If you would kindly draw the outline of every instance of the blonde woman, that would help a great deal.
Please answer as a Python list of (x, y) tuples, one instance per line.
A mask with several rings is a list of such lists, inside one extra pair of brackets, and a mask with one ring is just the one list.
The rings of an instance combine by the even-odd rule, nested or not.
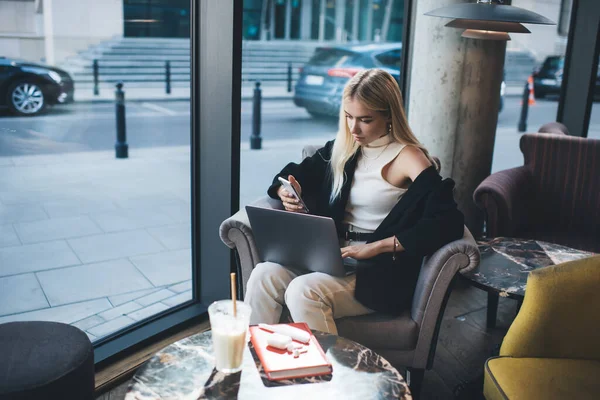
[(330, 142), (299, 164), (290, 163), (277, 175), (268, 191), (269, 196), (282, 201), (286, 211), (303, 212), (302, 206), (280, 184), (277, 178), (284, 177), (292, 183), (305, 201), (311, 204), (311, 213), (331, 217), (336, 223), (340, 240), (342, 257), (369, 259), (374, 265), (342, 278), (316, 272), (304, 274), (276, 263), (266, 262), (257, 265), (250, 276), (245, 299), (252, 307), (252, 323), (278, 323), (283, 307), (287, 306), (294, 321), (307, 323), (313, 329), (336, 334), (335, 319), (366, 314), (375, 311), (398, 315), (410, 308), (423, 257), (432, 253), (445, 244), (462, 237), (464, 218), (453, 198), (454, 181), (442, 179), (438, 173), (439, 167), (411, 131), (403, 108), (402, 95), (394, 78), (382, 69), (363, 70), (350, 79), (344, 90), (336, 139)]

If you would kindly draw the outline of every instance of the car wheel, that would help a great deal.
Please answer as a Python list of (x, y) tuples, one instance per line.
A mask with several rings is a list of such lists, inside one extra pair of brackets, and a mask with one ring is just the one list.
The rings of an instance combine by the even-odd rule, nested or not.
[(44, 111), (47, 105), (44, 94), (40, 86), (32, 81), (17, 81), (9, 86), (7, 103), (11, 112), (20, 116), (32, 116), (37, 115)]
[(546, 97), (546, 93), (545, 93), (541, 91), (535, 91), (534, 89), (534, 95), (535, 99), (542, 99)]

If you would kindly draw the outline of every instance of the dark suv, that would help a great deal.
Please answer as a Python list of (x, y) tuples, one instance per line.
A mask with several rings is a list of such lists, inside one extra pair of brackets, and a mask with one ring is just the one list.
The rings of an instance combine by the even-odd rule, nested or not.
[(48, 104), (67, 103), (73, 101), (74, 91), (74, 84), (72, 78), (66, 71), (43, 64), (7, 58), (0, 56), (0, 107), (8, 107), (11, 112), (17, 115), (26, 116), (36, 115), (44, 111)]
[(379, 68), (387, 71), (399, 82), (402, 44), (398, 43), (378, 44), (345, 46), (318, 47), (309, 61), (302, 69), (295, 87), (294, 102), (297, 106), (305, 108), (312, 116), (338, 116), (341, 103), (342, 92), (347, 81), (360, 70), (371, 68)]
[[(534, 94), (536, 98), (543, 98), (549, 95), (553, 95), (560, 96), (563, 75), (564, 61), (564, 56), (548, 56), (540, 67), (533, 71), (534, 89)], [(594, 89), (594, 96), (600, 96), (600, 66), (599, 66)]]
[(535, 98), (543, 98), (549, 95), (560, 95), (560, 93), (562, 82), (562, 75), (564, 64), (564, 58), (561, 56), (550, 56), (545, 59), (542, 65), (533, 71), (534, 91)]

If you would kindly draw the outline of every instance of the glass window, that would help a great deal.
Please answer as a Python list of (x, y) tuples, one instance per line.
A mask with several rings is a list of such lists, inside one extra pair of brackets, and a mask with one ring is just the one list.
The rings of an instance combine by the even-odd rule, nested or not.
[[(564, 62), (564, 52), (563, 39), (557, 30), (549, 30), (545, 33), (535, 32), (530, 34), (540, 38), (539, 40), (518, 34), (510, 34), (515, 39), (520, 41), (521, 46), (517, 47), (507, 45), (504, 72), (504, 78), (501, 89), (500, 102), (492, 168), (492, 172), (523, 165), (523, 157), (518, 144), (522, 133), (536, 133), (542, 125), (556, 120), (562, 84), (562, 74)], [(557, 21), (561, 13), (565, 11), (558, 3), (551, 7), (539, 12), (550, 19)], [(547, 46), (551, 41), (555, 46)]]
[[(274, 175), (289, 161), (300, 161), (304, 144), (321, 146), (336, 135), (342, 90), (350, 77), (361, 69), (375, 67), (385, 68), (398, 79), (402, 49), (401, 29), (397, 29), (404, 16), (404, 1), (400, 0), (312, 0), (294, 1), (267, 1), (259, 5), (257, 0), (244, 0), (244, 9), (261, 10), (268, 30), (283, 26), (276, 40), (256, 40), (249, 36), (244, 36), (242, 69), (243, 75), (241, 110), (240, 208), (265, 195)], [(292, 7), (292, 39), (284, 40), (286, 7)], [(254, 101), (256, 82), (260, 82), (260, 124), (255, 124)], [(255, 135), (261, 138), (261, 149), (253, 149), (251, 144)], [(294, 32), (296, 25), (300, 31), (297, 37), (307, 37), (311, 40), (296, 40)], [(378, 43), (373, 43), (377, 28), (381, 33)], [(371, 28), (371, 35), (368, 39), (364, 30), (367, 25)], [(383, 37), (384, 26), (387, 22), (388, 35)], [(291, 81), (288, 81), (288, 67), (291, 67)], [(354, 30), (363, 32), (353, 38)]]
[(190, 14), (190, 2), (186, 0), (123, 0), (124, 34), (125, 37), (146, 37), (189, 38), (190, 32), (190, 26), (189, 22)]
[[(189, 1), (100, 2), (92, 0), (53, 0), (53, 14), (43, 17), (42, 35), (46, 45), (37, 47), (37, 53), (20, 54), (18, 49), (0, 59), (0, 202), (0, 322), (23, 320), (44, 320), (70, 323), (85, 331), (94, 343), (192, 300), (190, 149), (190, 72)], [(41, 22), (33, 10), (21, 18)], [(7, 2), (6, 7), (18, 7), (20, 2)], [(123, 83), (122, 92), (116, 93), (118, 81)], [(169, 41), (152, 36), (170, 36)]]

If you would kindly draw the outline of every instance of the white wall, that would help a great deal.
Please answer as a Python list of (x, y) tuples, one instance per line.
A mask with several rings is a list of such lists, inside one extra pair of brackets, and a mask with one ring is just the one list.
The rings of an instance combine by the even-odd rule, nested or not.
[(33, 0), (29, 1), (2, 0), (0, 3), (0, 34), (10, 33), (13, 34), (36, 34), (35, 13), (35, 4)]
[(123, 35), (123, 0), (44, 0), (44, 31), (46, 39), (52, 42), (46, 44), (46, 56), (49, 63), (55, 64), (78, 52), (86, 49), (90, 46), (111, 38)]
[(123, 35), (123, 0), (0, 0), (0, 55), (36, 61), (44, 59), (51, 64), (57, 64), (80, 51), (113, 37)]
[(41, 15), (35, 13), (35, 2), (32, 0), (23, 1), (9, 0), (0, 0), (0, 55), (17, 58), (38, 61), (44, 56), (44, 43), (42, 34)]
[[(531, 34), (511, 34), (512, 40), (507, 43), (507, 48), (529, 49), (538, 61), (543, 61), (546, 56), (563, 53), (566, 45), (566, 38), (558, 36), (558, 25), (537, 25), (527, 24), (526, 26), (531, 32)], [(558, 24), (560, 13), (561, 0), (512, 0), (512, 5), (532, 11), (542, 15)]]

